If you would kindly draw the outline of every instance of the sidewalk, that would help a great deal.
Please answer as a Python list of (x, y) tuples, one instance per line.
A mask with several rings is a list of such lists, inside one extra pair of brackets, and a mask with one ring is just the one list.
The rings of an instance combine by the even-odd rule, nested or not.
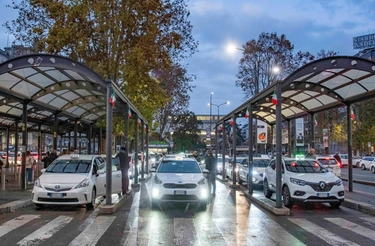
[[(0, 190), (0, 214), (7, 212), (10, 212), (19, 208), (31, 205), (31, 199), (32, 185), (27, 185), (27, 190), (22, 190), (19, 182), (19, 178), (14, 178), (14, 169), (9, 168), (9, 170), (6, 170), (6, 178), (8, 181), (5, 185), (6, 190)], [(341, 205), (343, 206), (373, 215), (375, 215), (375, 194), (366, 193), (358, 191), (349, 192), (346, 188), (345, 193), (345, 200)], [(256, 191), (251, 197), (247, 192), (243, 192), (247, 197), (255, 203), (267, 209), (276, 214), (281, 214), (276, 212), (275, 211), (275, 205), (273, 201), (269, 199), (263, 199), (264, 197), (262, 191)], [(229, 188), (240, 189), (240, 186), (232, 187), (231, 182), (226, 182), (222, 180), (220, 174), (217, 177), (218, 182), (225, 183)], [(0, 183), (0, 187), (4, 187), (2, 183)]]

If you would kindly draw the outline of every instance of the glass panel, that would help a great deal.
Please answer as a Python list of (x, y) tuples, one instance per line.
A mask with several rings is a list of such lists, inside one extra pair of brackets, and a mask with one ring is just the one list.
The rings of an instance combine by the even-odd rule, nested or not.
[(59, 71), (57, 70), (52, 70), (50, 71), (46, 71), (46, 73), (58, 81), (58, 82), (65, 81), (66, 81), (70, 79)]
[(359, 84), (363, 85), (366, 89), (370, 90), (374, 90), (375, 89), (375, 85), (374, 80), (375, 82), (375, 76), (372, 76), (370, 77), (359, 81)]
[(84, 80), (84, 79), (81, 75), (74, 71), (68, 70), (63, 70), (70, 75), (73, 79), (78, 80)]
[(49, 102), (53, 100), (56, 96), (52, 94), (45, 94), (45, 95), (41, 97), (36, 99), (35, 101), (40, 101), (40, 102), (48, 104)]
[(78, 116), (79, 116), (86, 112), (86, 110), (80, 107), (77, 107), (77, 109), (71, 112), (74, 114)]
[(62, 108), (64, 105), (68, 103), (69, 102), (60, 98), (56, 97), (55, 99), (48, 103), (51, 105), (58, 108)]
[(31, 68), (24, 68), (22, 69), (18, 69), (13, 71), (13, 73), (15, 73), (24, 78), (26, 78), (38, 72), (35, 69)]
[(14, 107), (7, 112), (10, 114), (20, 116), (22, 115), (23, 111), (17, 108), (14, 108)]
[(69, 101), (73, 101), (78, 98), (80, 97), (75, 93), (71, 92), (68, 92), (61, 95), (61, 96)]
[(27, 79), (29, 80), (36, 83), (41, 86), (45, 88), (46, 87), (47, 87), (55, 83), (55, 82), (42, 74), (38, 73), (38, 74), (32, 76)]
[(93, 95), (86, 90), (82, 89), (78, 89), (74, 91), (84, 97), (85, 96)]
[(0, 78), (1, 84), (0, 82), (0, 87), (4, 88), (9, 89), (13, 86), (15, 85), (15, 83), (19, 82), (21, 79), (12, 75), (8, 73), (6, 73), (1, 75), (0, 74)]
[(11, 90), (23, 95), (28, 98), (30, 98), (39, 91), (41, 89), (35, 86), (30, 84), (30, 83), (23, 81), (22, 81), (20, 82), (14, 86)]
[(338, 94), (344, 98), (349, 98), (347, 97), (355, 96), (359, 94), (366, 93), (365, 89), (359, 85), (355, 83), (356, 84), (350, 84), (352, 85), (348, 86), (335, 90)]
[(329, 87), (327, 88), (333, 89), (343, 85), (351, 81), (349, 78), (342, 76), (337, 76), (333, 78), (323, 83), (322, 82), (322, 86)]
[(0, 106), (0, 112), (5, 113), (7, 113), (11, 108), (11, 107), (7, 105), (4, 105)]
[(329, 96), (326, 95), (322, 95), (316, 98), (320, 101), (325, 105), (338, 101), (337, 100)]
[(313, 99), (303, 102), (302, 105), (308, 109), (311, 109), (322, 106), (324, 105), (319, 101), (314, 98)]

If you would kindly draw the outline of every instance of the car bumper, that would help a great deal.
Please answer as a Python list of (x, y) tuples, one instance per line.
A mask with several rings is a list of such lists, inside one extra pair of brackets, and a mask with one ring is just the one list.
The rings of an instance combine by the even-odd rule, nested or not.
[(58, 205), (56, 204), (73, 205), (86, 204), (91, 202), (91, 196), (92, 188), (87, 187), (66, 191), (57, 192), (53, 191), (48, 191), (43, 188), (37, 187), (34, 186), (31, 196), (32, 202), (36, 204), (45, 204)]
[(325, 203), (330, 202), (334, 202), (343, 201), (345, 197), (344, 186), (342, 185), (339, 186), (335, 185), (328, 191), (318, 191), (314, 190), (311, 186), (307, 185), (303, 186), (293, 184), (289, 185), (289, 186), (291, 197), (294, 200), (306, 203), (311, 202)]
[(151, 196), (154, 201), (165, 202), (206, 202), (209, 198), (208, 187), (207, 183), (202, 185), (196, 185), (198, 186), (194, 189), (172, 188), (167, 188), (163, 187), (163, 185), (156, 184), (152, 185)]

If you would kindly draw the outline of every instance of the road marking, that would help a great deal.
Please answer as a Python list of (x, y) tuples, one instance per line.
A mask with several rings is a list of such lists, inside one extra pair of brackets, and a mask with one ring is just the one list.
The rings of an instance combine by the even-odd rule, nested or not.
[(365, 220), (372, 223), (375, 223), (375, 217), (360, 217), (360, 219)]
[(124, 235), (121, 240), (121, 245), (138, 245), (137, 240), (138, 231), (139, 217), (140, 196), (140, 192), (135, 192), (134, 195), (133, 202), (131, 208), (129, 212), (129, 216), (127, 220), (123, 235)]
[(288, 218), (288, 220), (301, 227), (305, 230), (320, 238), (328, 243), (332, 245), (342, 245), (359, 246), (359, 245), (345, 239), (333, 233), (332, 233), (325, 228), (318, 226), (311, 222), (306, 220), (307, 219), (293, 218)]
[(54, 233), (55, 233), (62, 228), (68, 224), (72, 219), (72, 217), (66, 216), (60, 216), (58, 217), (42, 227), (26, 237), (17, 243), (17, 245), (31, 245), (29, 244), (36, 245), (41, 243), (45, 240), (52, 237)]
[(84, 246), (92, 245), (96, 245), (96, 244), (101, 237), (106, 231), (115, 219), (115, 216), (100, 216), (95, 219), (95, 221), (91, 224), (72, 241), (69, 245), (75, 246), (75, 245), (79, 246), (86, 245)]
[(0, 237), (1, 237), (6, 234), (19, 227), (20, 227), (34, 219), (40, 218), (40, 215), (23, 215), (16, 218), (6, 222), (1, 225), (0, 226)]
[(327, 220), (339, 226), (354, 232), (360, 235), (368, 238), (372, 240), (375, 240), (375, 236), (374, 231), (362, 226), (349, 221), (344, 219), (338, 218), (325, 218), (325, 220)]

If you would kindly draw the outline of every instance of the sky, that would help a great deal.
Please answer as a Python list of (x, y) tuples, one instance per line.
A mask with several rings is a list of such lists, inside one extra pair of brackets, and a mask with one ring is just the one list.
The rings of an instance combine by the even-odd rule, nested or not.
[[(209, 104), (212, 94), (212, 103), (218, 105), (227, 101), (231, 103), (220, 106), (220, 114), (228, 114), (244, 102), (244, 94), (240, 88), (235, 86), (236, 76), (238, 72), (239, 62), (242, 54), (239, 50), (233, 53), (227, 51), (228, 44), (241, 48), (248, 40), (257, 39), (262, 32), (285, 34), (287, 39), (294, 45), (294, 52), (302, 51), (314, 54), (323, 49), (337, 52), (340, 55), (354, 55), (359, 51), (353, 49), (353, 37), (375, 33), (375, 0), (311, 0), (307, 1), (299, 0), (189, 0), (187, 4), (190, 11), (189, 19), (193, 27), (193, 38), (199, 42), (198, 51), (185, 62), (189, 74), (196, 75), (196, 80), (192, 83), (195, 87), (190, 94), (190, 103), (189, 110), (199, 115), (205, 114), (209, 116), (210, 110)], [(10, 4), (12, 0), (0, 0), (0, 24), (17, 18), (17, 12), (9, 8), (5, 8), (5, 4)], [(7, 35), (5, 28), (1, 24), (0, 29), (0, 48), (5, 47), (13, 41), (13, 37)], [(218, 107), (212, 106), (212, 114), (217, 114)]]

